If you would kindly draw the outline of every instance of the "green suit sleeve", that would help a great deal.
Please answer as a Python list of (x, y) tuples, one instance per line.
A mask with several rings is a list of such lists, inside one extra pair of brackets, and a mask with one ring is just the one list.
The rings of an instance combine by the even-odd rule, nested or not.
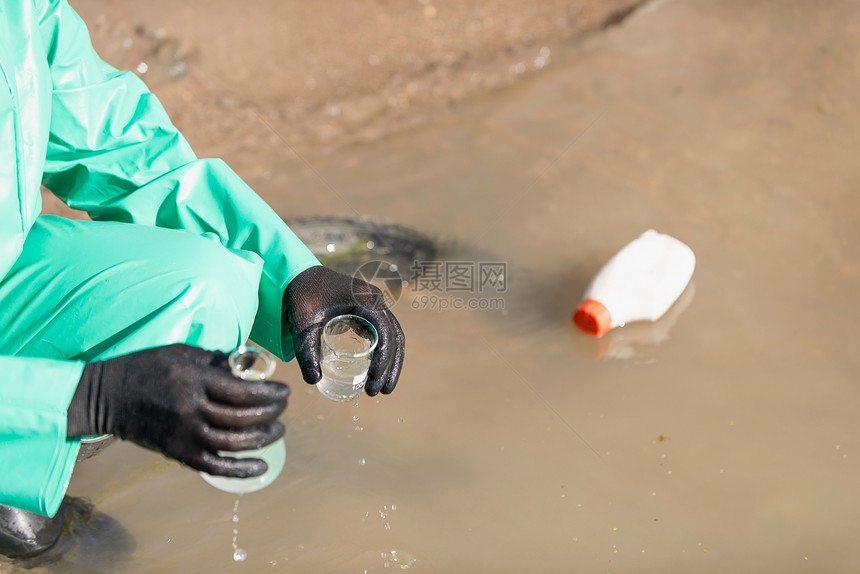
[(319, 262), (276, 213), (221, 160), (197, 159), (184, 138), (171, 123), (161, 105), (134, 73), (120, 72), (103, 62), (92, 49), (85, 25), (65, 0), (50, 0), (41, 18), (41, 31), (48, 56), (54, 89), (44, 185), (71, 207), (88, 212), (93, 219), (118, 221), (217, 234), (225, 248), (256, 252), (264, 261), (259, 291), (259, 309), (250, 337), (286, 361), (294, 356), (288, 332), (282, 332), (282, 296), (291, 278)]

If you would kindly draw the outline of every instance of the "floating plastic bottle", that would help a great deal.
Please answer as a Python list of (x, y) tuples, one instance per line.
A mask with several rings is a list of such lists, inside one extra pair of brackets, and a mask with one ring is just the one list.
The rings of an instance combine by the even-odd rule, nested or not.
[(586, 290), (573, 316), (574, 323), (585, 334), (599, 338), (612, 329), (630, 322), (645, 320), (655, 321), (665, 314), (686, 288), (693, 274), (695, 266), (695, 255), (687, 245), (675, 238), (652, 229), (647, 231), (616, 253), (598, 273)]

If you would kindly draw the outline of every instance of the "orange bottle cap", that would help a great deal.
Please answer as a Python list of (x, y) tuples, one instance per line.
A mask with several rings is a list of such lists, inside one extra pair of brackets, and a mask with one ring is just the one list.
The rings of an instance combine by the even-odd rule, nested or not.
[(576, 309), (573, 318), (574, 324), (584, 333), (592, 337), (600, 338), (610, 330), (612, 325), (611, 315), (606, 307), (598, 301), (593, 299), (588, 299), (581, 302)]

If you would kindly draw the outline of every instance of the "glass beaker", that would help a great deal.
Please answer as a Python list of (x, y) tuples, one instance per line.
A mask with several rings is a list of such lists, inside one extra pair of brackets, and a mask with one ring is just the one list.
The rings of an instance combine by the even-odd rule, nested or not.
[(344, 402), (356, 399), (364, 389), (373, 352), (378, 342), (378, 334), (374, 325), (364, 318), (354, 315), (340, 315), (328, 321), (323, 329), (321, 338), (322, 354), (321, 366), (322, 378), (316, 385), (318, 389), (325, 397), (338, 402)]

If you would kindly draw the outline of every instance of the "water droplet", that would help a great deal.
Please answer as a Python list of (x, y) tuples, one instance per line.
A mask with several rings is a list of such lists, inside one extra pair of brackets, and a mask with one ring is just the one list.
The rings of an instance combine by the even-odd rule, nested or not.
[(245, 550), (237, 547), (233, 554), (233, 560), (236, 562), (242, 562), (246, 560), (247, 554)]
[(399, 424), (400, 423), (404, 423), (405, 422), (405, 418), (402, 417), (398, 419)]
[(356, 414), (353, 418), (354, 421), (358, 421), (359, 420), (359, 416), (357, 415)]
[(391, 527), (390, 523), (386, 522), (384, 525), (384, 529), (386, 530), (390, 530), (391, 528)]
[(335, 244), (331, 243), (328, 243), (326, 247), (327, 252), (331, 253), (336, 251), (336, 247)]
[(362, 458), (358, 460), (360, 466), (361, 465), (365, 465), (366, 463), (366, 459), (364, 458)]
[(234, 514), (232, 518), (232, 522), (236, 523), (240, 520), (239, 519), (238, 515)]
[(359, 432), (364, 430), (362, 426), (358, 425), (356, 425), (354, 430), (359, 431)]
[(521, 62), (510, 66), (509, 71), (511, 75), (517, 75), (522, 74), (526, 71), (526, 67), (525, 63)]

